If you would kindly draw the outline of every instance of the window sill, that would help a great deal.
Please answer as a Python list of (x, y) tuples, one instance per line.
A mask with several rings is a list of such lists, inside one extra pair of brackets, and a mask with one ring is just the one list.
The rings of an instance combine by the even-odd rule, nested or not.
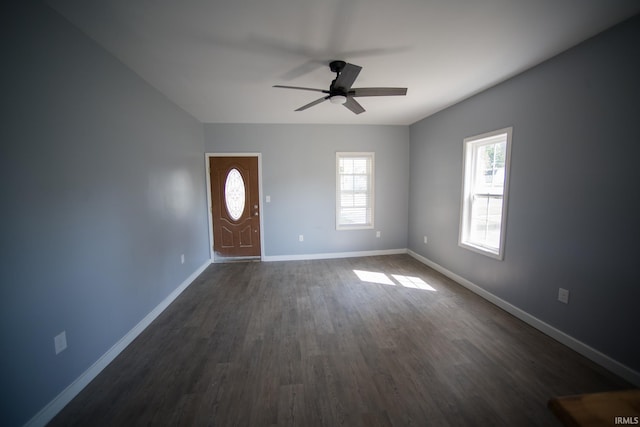
[(358, 225), (348, 226), (342, 225), (336, 226), (336, 230), (339, 231), (359, 230), (372, 229), (374, 228), (374, 225), (370, 224), (371, 225)]
[(495, 251), (491, 249), (481, 246), (465, 242), (459, 242), (459, 246), (477, 253), (502, 261), (505, 255), (499, 251)]

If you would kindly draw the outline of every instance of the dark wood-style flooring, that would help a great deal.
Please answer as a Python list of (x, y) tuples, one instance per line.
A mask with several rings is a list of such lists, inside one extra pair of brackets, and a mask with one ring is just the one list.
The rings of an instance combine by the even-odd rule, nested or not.
[(630, 388), (630, 385), (407, 255), (361, 258), (263, 263), (213, 264), (51, 422), (51, 426), (207, 425), (218, 426), (559, 426), (545, 405), (551, 396)]

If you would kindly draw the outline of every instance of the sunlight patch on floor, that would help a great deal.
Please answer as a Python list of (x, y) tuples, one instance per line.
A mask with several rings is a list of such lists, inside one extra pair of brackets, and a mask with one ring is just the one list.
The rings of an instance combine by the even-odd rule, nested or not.
[(394, 282), (390, 277), (384, 273), (360, 270), (353, 270), (360, 280), (364, 282), (384, 284), (385, 285), (395, 286), (398, 284), (404, 287), (408, 288), (431, 291), (435, 292), (437, 290), (419, 277), (402, 275), (392, 274), (390, 275), (396, 281)]
[(427, 283), (422, 279), (418, 277), (401, 275), (392, 275), (392, 277), (398, 281), (402, 286), (410, 288), (426, 290), (433, 291), (437, 290)]
[(358, 277), (361, 281), (366, 282), (376, 283), (388, 285), (395, 286), (395, 285), (387, 275), (383, 273), (367, 271), (357, 270), (353, 270)]

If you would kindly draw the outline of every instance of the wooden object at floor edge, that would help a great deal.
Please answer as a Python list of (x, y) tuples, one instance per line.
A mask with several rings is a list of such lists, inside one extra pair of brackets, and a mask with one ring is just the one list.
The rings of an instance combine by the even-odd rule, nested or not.
[(548, 407), (566, 427), (590, 427), (624, 425), (640, 425), (640, 389), (630, 390), (556, 397), (549, 400)]

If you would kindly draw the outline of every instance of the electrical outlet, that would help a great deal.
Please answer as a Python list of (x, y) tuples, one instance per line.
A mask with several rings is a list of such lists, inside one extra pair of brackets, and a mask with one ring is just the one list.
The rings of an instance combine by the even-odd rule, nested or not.
[(271, 197), (270, 195), (266, 195), (265, 201), (267, 202), (265, 203), (270, 203), (271, 201)]
[(428, 240), (426, 235), (425, 235), (423, 240), (425, 245), (426, 243), (427, 245)]
[(67, 348), (66, 331), (62, 331), (61, 333), (54, 337), (54, 345), (55, 353), (56, 355), (63, 351)]
[(299, 235), (299, 242), (303, 242), (304, 241), (304, 237), (301, 233), (301, 235)]
[(381, 231), (376, 231), (376, 238), (380, 238), (381, 236)]
[(181, 264), (184, 264), (185, 260), (185, 255), (183, 254), (181, 254)]
[(569, 291), (565, 289), (561, 288), (559, 288), (558, 295), (558, 301), (559, 301), (565, 304), (568, 304), (569, 300)]

